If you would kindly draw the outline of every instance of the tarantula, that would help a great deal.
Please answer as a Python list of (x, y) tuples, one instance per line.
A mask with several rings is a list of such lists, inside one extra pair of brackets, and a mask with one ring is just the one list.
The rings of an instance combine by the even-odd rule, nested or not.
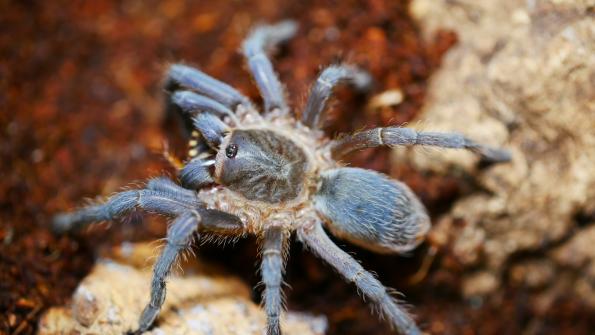
[(286, 21), (273, 25), (256, 27), (243, 43), (242, 51), (264, 101), (264, 113), (260, 114), (250, 100), (235, 89), (198, 70), (182, 64), (171, 65), (165, 83), (168, 101), (189, 116), (200, 138), (193, 140), (192, 156), (179, 171), (180, 185), (164, 177), (149, 180), (145, 188), (117, 193), (103, 203), (91, 205), (70, 213), (56, 215), (53, 222), (55, 229), (63, 232), (83, 227), (92, 222), (111, 220), (138, 208), (167, 215), (175, 218), (168, 228), (166, 242), (154, 266), (150, 298), (140, 317), (138, 331), (147, 331), (157, 317), (166, 295), (166, 279), (179, 254), (189, 247), (194, 237), (255, 235), (259, 237), (262, 259), (260, 271), (264, 285), (263, 302), (267, 317), (267, 335), (281, 334), (280, 317), (283, 308), (281, 288), (289, 237), (295, 232), (299, 240), (311, 251), (329, 264), (348, 281), (354, 283), (358, 289), (391, 325), (403, 334), (419, 334), (420, 330), (410, 315), (378, 280), (330, 239), (323, 226), (336, 236), (373, 251), (384, 253), (400, 253), (416, 248), (430, 228), (430, 219), (423, 205), (406, 185), (377, 172), (342, 165), (337, 159), (354, 150), (376, 146), (425, 145), (449, 148), (463, 148), (477, 152), (487, 161), (500, 162), (509, 160), (509, 153), (503, 150), (488, 148), (456, 133), (422, 132), (400, 127), (375, 128), (331, 140), (320, 130), (327, 102), (337, 84), (350, 82), (357, 88), (364, 88), (371, 82), (368, 74), (350, 65), (332, 65), (323, 70), (311, 88), (305, 109), (298, 120), (285, 101), (283, 88), (267, 55), (267, 51), (292, 37), (298, 28), (294, 22)]

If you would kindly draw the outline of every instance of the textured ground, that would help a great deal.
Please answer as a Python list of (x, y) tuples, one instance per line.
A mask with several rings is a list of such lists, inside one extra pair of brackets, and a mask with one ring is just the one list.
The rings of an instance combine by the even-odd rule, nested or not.
[(452, 29), (458, 33), (459, 42), (443, 60), (442, 68), (434, 75), (424, 111), (411, 123), (421, 128), (461, 131), (485, 142), (508, 147), (513, 153), (512, 163), (478, 170), (475, 158), (467, 153), (427, 152), (416, 150), (399, 150), (394, 160), (411, 162), (417, 170), (438, 174), (455, 171), (471, 182), (475, 191), (458, 199), (448, 214), (435, 220), (433, 238), (440, 243), (444, 256), (441, 272), (449, 269), (448, 263), (456, 264), (457, 272), (462, 273), (461, 292), (465, 298), (487, 304), (497, 303), (503, 296), (502, 292), (511, 289), (520, 290), (526, 297), (525, 312), (518, 329), (528, 333), (561, 332), (582, 333), (581, 323), (564, 313), (563, 320), (569, 323), (557, 329), (551, 321), (566, 302), (591, 317), (590, 329), (594, 330), (595, 287), (595, 169), (595, 30), (593, 1), (543, 1), (532, 3), (514, 0), (494, 2), (461, 1), (453, 3), (420, 0), (413, 3), (412, 12), (420, 21), (428, 36), (437, 27)]
[[(134, 329), (138, 326), (138, 317), (145, 306), (150, 284), (152, 272), (146, 260), (155, 258), (155, 245), (147, 244), (125, 244), (103, 255), (91, 272), (80, 284), (74, 293), (71, 306), (54, 308), (45, 313), (39, 323), (39, 335), (80, 333), (97, 334), (121, 334)], [(187, 334), (206, 335), (215, 334), (254, 335), (261, 334), (265, 326), (265, 314), (250, 298), (250, 289), (237, 278), (219, 269), (188, 259), (180, 264), (181, 271), (177, 271), (170, 279), (168, 285), (168, 298), (163, 307), (160, 317), (159, 325), (150, 330), (147, 334), (159, 335), (166, 334)], [(290, 312), (281, 320), (287, 335), (322, 335), (327, 327), (327, 322), (325, 316), (315, 317), (307, 314)]]

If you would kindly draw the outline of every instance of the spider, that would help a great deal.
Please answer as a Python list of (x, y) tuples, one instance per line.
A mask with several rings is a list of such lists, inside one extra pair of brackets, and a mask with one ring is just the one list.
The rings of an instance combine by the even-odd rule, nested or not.
[(168, 102), (187, 115), (199, 137), (191, 141), (191, 156), (179, 170), (179, 184), (165, 177), (150, 179), (144, 188), (117, 193), (102, 203), (93, 204), (73, 212), (55, 215), (53, 225), (57, 231), (64, 232), (82, 228), (93, 222), (112, 220), (138, 208), (174, 218), (167, 230), (166, 242), (154, 266), (149, 300), (140, 317), (137, 332), (145, 332), (154, 323), (166, 296), (166, 279), (179, 254), (190, 247), (195, 238), (236, 237), (251, 234), (258, 236), (261, 253), (260, 272), (264, 286), (262, 297), (267, 318), (266, 334), (281, 335), (280, 316), (283, 309), (282, 281), (289, 240), (293, 233), (312, 252), (330, 265), (346, 280), (352, 283), (389, 324), (402, 334), (421, 334), (418, 326), (405, 309), (376, 278), (330, 239), (326, 231), (340, 238), (378, 253), (402, 253), (413, 249), (422, 241), (430, 227), (430, 219), (424, 206), (406, 185), (377, 172), (343, 165), (339, 160), (345, 154), (358, 149), (381, 146), (418, 145), (470, 149), (491, 162), (509, 161), (511, 155), (505, 150), (489, 148), (456, 133), (422, 132), (400, 127), (375, 128), (329, 140), (320, 128), (325, 119), (325, 107), (336, 85), (347, 82), (362, 90), (371, 83), (370, 75), (356, 67), (344, 64), (330, 66), (323, 70), (311, 88), (305, 108), (298, 119), (286, 103), (283, 88), (272, 66), (267, 52), (294, 36), (298, 26), (292, 21), (283, 21), (277, 24), (256, 26), (242, 44), (242, 51), (264, 101), (264, 111), (261, 115), (250, 100), (232, 87), (194, 68), (181, 64), (171, 65), (166, 76), (165, 85)]

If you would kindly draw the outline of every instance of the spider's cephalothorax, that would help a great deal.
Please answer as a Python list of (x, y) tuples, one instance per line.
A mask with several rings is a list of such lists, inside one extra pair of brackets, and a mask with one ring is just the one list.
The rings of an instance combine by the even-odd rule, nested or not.
[(507, 151), (485, 147), (457, 133), (421, 132), (399, 127), (376, 128), (329, 140), (319, 128), (323, 122), (326, 103), (336, 85), (344, 81), (361, 90), (369, 85), (370, 79), (366, 73), (348, 65), (330, 66), (324, 70), (313, 85), (305, 108), (298, 120), (286, 104), (282, 87), (265, 52), (294, 35), (297, 26), (292, 22), (286, 21), (273, 26), (262, 26), (254, 29), (243, 45), (243, 50), (264, 102), (264, 113), (259, 113), (249, 99), (233, 88), (193, 68), (178, 64), (170, 67), (164, 86), (168, 92), (168, 103), (189, 117), (194, 130), (199, 136), (192, 139), (192, 154), (179, 173), (180, 185), (164, 177), (149, 180), (145, 188), (117, 193), (103, 203), (85, 207), (74, 212), (59, 214), (54, 219), (54, 228), (59, 231), (76, 229), (95, 221), (111, 220), (136, 208), (168, 215), (175, 218), (168, 228), (166, 243), (155, 265), (149, 302), (141, 314), (138, 331), (145, 331), (153, 324), (165, 299), (165, 280), (180, 252), (189, 247), (194, 236), (238, 236), (254, 234), (260, 237), (262, 261), (260, 269), (264, 285), (263, 302), (267, 318), (267, 335), (281, 334), (282, 276), (289, 237), (295, 232), (306, 247), (329, 264), (347, 280), (355, 284), (358, 289), (392, 326), (403, 334), (420, 334), (419, 330), (412, 318), (377, 279), (331, 241), (323, 226), (335, 235), (376, 252), (396, 253), (410, 250), (418, 245), (430, 228), (430, 220), (423, 205), (406, 185), (374, 171), (343, 166), (338, 161), (342, 155), (354, 150), (375, 146), (426, 145), (449, 148), (463, 148), (478, 152), (486, 161), (501, 162), (511, 159)]
[(303, 188), (308, 163), (304, 151), (291, 140), (271, 130), (259, 129), (235, 129), (223, 141), (222, 148), (217, 155), (215, 174), (215, 178), (217, 182), (240, 194), (249, 200), (257, 200), (274, 204), (289, 201), (297, 197)]

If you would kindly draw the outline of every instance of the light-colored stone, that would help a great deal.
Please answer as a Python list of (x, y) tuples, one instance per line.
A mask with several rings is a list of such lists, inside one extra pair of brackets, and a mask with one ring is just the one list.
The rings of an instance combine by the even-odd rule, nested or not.
[[(151, 269), (146, 259), (154, 258), (155, 248), (147, 244), (133, 245), (127, 244), (99, 261), (88, 276), (84, 279), (74, 293), (71, 306), (51, 308), (41, 319), (39, 329), (40, 335), (59, 334), (118, 334), (135, 329), (141, 312), (148, 301), (151, 276)], [(250, 289), (242, 282), (217, 270), (192, 259), (179, 265), (183, 270), (183, 275), (179, 272), (169, 278), (165, 303), (155, 326), (148, 334), (184, 334), (217, 335), (231, 334), (262, 335), (265, 323), (265, 315), (257, 305), (250, 300)], [(286, 333), (297, 335), (324, 334), (326, 327), (326, 318), (313, 316), (306, 314), (288, 312), (281, 323)]]
[[(423, 130), (458, 131), (480, 142), (511, 149), (513, 156), (512, 162), (478, 170), (476, 155), (463, 151), (407, 148), (395, 149), (395, 162), (411, 161), (416, 168), (435, 173), (448, 173), (455, 169), (474, 179), (481, 189), (457, 201), (450, 212), (438, 220), (433, 230), (437, 237), (453, 248), (455, 256), (468, 270), (462, 287), (471, 287), (477, 282), (476, 271), (493, 274), (495, 278), (506, 278), (503, 273), (511, 270), (513, 255), (526, 252), (541, 252), (544, 259), (526, 268), (516, 266), (516, 276), (525, 276), (521, 280), (539, 287), (553, 285), (558, 271), (574, 271), (566, 265), (575, 262), (562, 251), (550, 256), (547, 252), (559, 244), (572, 244), (568, 248), (594, 248), (572, 239), (565, 243), (569, 236), (587, 234), (595, 218), (587, 219), (586, 227), (577, 225), (576, 213), (583, 213), (587, 218), (595, 213), (595, 23), (592, 12), (595, 1), (546, 0), (542, 1), (509, 0), (497, 1), (458, 0), (454, 1), (414, 0), (410, 9), (429, 38), (438, 28), (456, 30), (460, 42), (448, 52), (438, 73), (433, 77), (425, 109), (418, 120), (410, 123)], [(582, 271), (577, 268), (576, 295), (595, 305), (595, 270), (586, 270), (595, 265), (595, 254), (583, 251), (577, 251), (584, 259)], [(494, 293), (500, 285), (482, 285), (482, 294)], [(536, 278), (530, 269), (538, 269), (546, 278)], [(452, 220), (463, 220), (465, 225), (451, 225)], [(469, 289), (474, 294), (479, 290)]]
[(479, 273), (474, 273), (468, 276), (467, 280), (463, 284), (462, 290), (466, 297), (480, 296), (484, 295), (488, 292), (490, 292), (497, 288), (499, 284), (497, 279), (494, 274), (487, 272), (477, 272)]

